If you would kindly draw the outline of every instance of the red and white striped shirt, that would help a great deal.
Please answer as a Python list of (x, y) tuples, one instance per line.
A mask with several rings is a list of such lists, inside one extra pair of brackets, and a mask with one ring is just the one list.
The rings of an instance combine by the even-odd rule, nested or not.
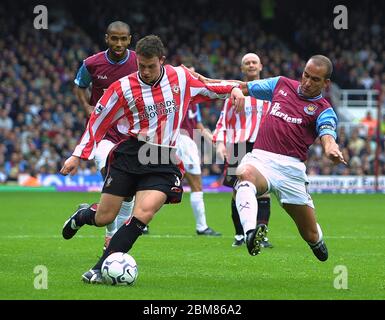
[(85, 159), (92, 159), (96, 145), (103, 137), (109, 128), (119, 121), (118, 128), (121, 133), (133, 136), (148, 143), (168, 147), (174, 147), (179, 134), (181, 123), (188, 108), (189, 103), (192, 98), (198, 96), (208, 97), (212, 99), (223, 99), (228, 98), (233, 88), (239, 86), (233, 82), (210, 83), (206, 84), (191, 75), (186, 68), (167, 65), (162, 68), (161, 78), (154, 84), (150, 85), (142, 81), (138, 72), (132, 74), (122, 78), (112, 84), (99, 100), (91, 116), (80, 142), (75, 149), (72, 155)]
[(213, 142), (221, 141), (225, 143), (238, 143), (247, 141), (248, 142), (254, 142), (256, 139), (260, 125), (264, 120), (264, 118), (270, 106), (270, 101), (259, 100), (248, 95), (245, 99), (245, 107), (243, 112), (236, 113), (234, 108), (232, 108), (230, 99), (226, 99), (215, 129), (213, 135)]

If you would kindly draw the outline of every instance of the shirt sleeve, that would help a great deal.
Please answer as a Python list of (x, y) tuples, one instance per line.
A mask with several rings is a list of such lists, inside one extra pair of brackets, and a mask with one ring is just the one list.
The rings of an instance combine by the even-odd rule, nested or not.
[(329, 108), (325, 110), (318, 116), (316, 123), (316, 128), (318, 136), (320, 137), (324, 135), (330, 135), (334, 137), (335, 140), (337, 138), (336, 129), (338, 121), (337, 115), (336, 114), (332, 108)]
[(91, 115), (84, 133), (79, 143), (74, 150), (73, 155), (81, 158), (87, 160), (93, 159), (97, 143), (100, 142), (108, 130), (120, 119), (124, 116), (124, 108), (127, 104), (124, 98), (118, 93), (121, 90), (117, 90), (113, 83), (106, 91), (97, 103)]
[(92, 80), (91, 76), (87, 69), (85, 62), (84, 61), (82, 65), (79, 69), (75, 78), (74, 83), (81, 88), (87, 88), (91, 84)]
[(256, 80), (248, 82), (247, 81), (247, 86), (249, 93), (249, 95), (258, 99), (272, 101), (273, 95), (274, 90), (278, 81), (280, 78), (280, 76), (276, 77), (259, 80)]
[(186, 74), (186, 78), (190, 89), (190, 94), (191, 98), (198, 97), (193, 101), (197, 103), (204, 101), (200, 96), (206, 97), (210, 99), (225, 99), (230, 97), (231, 92), (234, 87), (239, 87), (239, 84), (235, 82), (225, 81), (218, 82), (214, 83), (205, 83), (199, 80), (195, 77), (185, 68), (184, 70)]

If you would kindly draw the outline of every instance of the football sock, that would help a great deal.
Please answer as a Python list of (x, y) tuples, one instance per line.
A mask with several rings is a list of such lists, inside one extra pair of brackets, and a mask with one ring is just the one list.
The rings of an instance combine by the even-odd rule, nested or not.
[(123, 201), (121, 208), (116, 219), (117, 225), (117, 229), (119, 229), (130, 217), (131, 216), (134, 204), (134, 200), (133, 200), (129, 202), (125, 201)]
[(257, 224), (263, 224), (268, 225), (270, 216), (270, 198), (265, 197), (263, 198), (259, 198), (257, 199), (258, 205)]
[(193, 211), (196, 222), (196, 230), (201, 231), (203, 231), (208, 228), (208, 226), (206, 220), (205, 211), (205, 207), (203, 197), (203, 192), (201, 191), (199, 192), (191, 192), (190, 197), (190, 201)]
[(93, 203), (95, 204), (90, 205), (87, 209), (81, 210), (81, 212), (77, 215), (75, 219), (77, 227), (78, 226), (83, 226), (84, 224), (91, 225), (96, 225), (95, 221), (95, 217), (98, 204), (97, 203)]
[(240, 181), (236, 187), (237, 192), (236, 197), (236, 204), (238, 211), (241, 223), (245, 234), (249, 231), (256, 228), (257, 213), (258, 207), (258, 203), (256, 197), (255, 198), (256, 192), (256, 187), (249, 181)]
[(111, 237), (116, 233), (117, 229), (117, 217), (114, 221), (106, 226), (106, 235), (107, 237)]
[(133, 216), (127, 223), (122, 225), (114, 235), (111, 240), (108, 247), (104, 252), (102, 256), (96, 264), (92, 269), (98, 269), (100, 270), (104, 260), (112, 253), (117, 252), (122, 252), (126, 253), (130, 250), (137, 239), (143, 233), (143, 229), (147, 226), (139, 220)]
[(235, 230), (236, 235), (243, 235), (244, 234), (243, 229), (238, 212), (235, 199), (232, 199), (231, 204), (232, 217), (233, 223)]

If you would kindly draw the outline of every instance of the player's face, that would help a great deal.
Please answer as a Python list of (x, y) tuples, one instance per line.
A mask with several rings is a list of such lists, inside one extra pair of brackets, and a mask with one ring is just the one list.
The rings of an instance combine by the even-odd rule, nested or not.
[(241, 70), (242, 72), (246, 77), (248, 81), (259, 79), (261, 70), (262, 70), (262, 65), (258, 57), (253, 55), (250, 55), (243, 59), (242, 65), (241, 66)]
[(330, 84), (330, 79), (325, 78), (326, 71), (326, 67), (314, 64), (311, 59), (307, 63), (303, 72), (301, 82), (301, 93), (306, 97), (314, 97), (318, 96), (325, 87)]
[(165, 60), (165, 57), (160, 58), (155, 56), (151, 58), (147, 58), (141, 55), (137, 55), (137, 58), (138, 68), (141, 78), (146, 82), (151, 84), (155, 82), (159, 77), (161, 72), (161, 67)]
[(131, 36), (126, 28), (115, 28), (117, 29), (113, 29), (107, 34), (106, 35), (105, 40), (108, 47), (112, 56), (118, 60), (122, 59), (126, 54), (126, 51), (131, 41)]

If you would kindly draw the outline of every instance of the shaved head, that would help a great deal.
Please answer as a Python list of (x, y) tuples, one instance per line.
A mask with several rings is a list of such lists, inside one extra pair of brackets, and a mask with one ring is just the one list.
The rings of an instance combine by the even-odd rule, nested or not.
[(130, 33), (130, 28), (128, 24), (124, 22), (120, 21), (115, 21), (111, 23), (110, 23), (107, 28), (106, 33), (109, 34), (113, 31), (112, 30), (126, 29), (129, 35)]
[(246, 81), (250, 81), (257, 80), (260, 78), (260, 73), (263, 67), (263, 66), (258, 55), (254, 53), (247, 53), (242, 57), (241, 64), (241, 70), (246, 80)]
[(242, 58), (241, 63), (242, 66), (246, 61), (246, 60), (250, 59), (257, 60), (259, 64), (260, 63), (260, 59), (258, 55), (254, 53), (249, 53), (245, 54)]
[(327, 57), (322, 55), (313, 55), (309, 60), (309, 61), (311, 60), (315, 65), (320, 66), (325, 68), (325, 79), (330, 79), (331, 76), (333, 71), (333, 68), (331, 60)]

